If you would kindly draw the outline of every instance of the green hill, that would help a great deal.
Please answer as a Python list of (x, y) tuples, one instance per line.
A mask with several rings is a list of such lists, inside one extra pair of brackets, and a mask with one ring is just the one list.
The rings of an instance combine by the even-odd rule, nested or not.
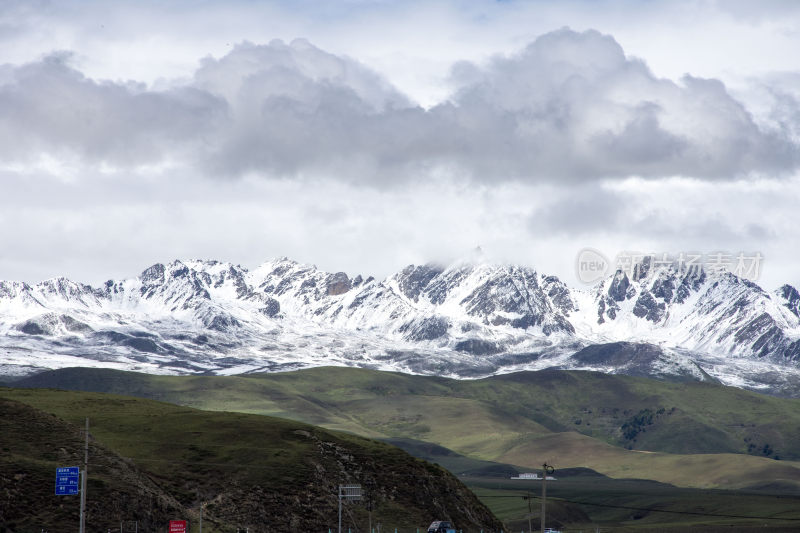
[[(54, 496), (55, 468), (61, 466), (77, 466), (83, 463), (83, 439), (80, 427), (22, 403), (0, 397), (0, 531), (75, 531), (79, 520), (79, 496)], [(150, 478), (131, 461), (126, 460), (93, 440), (90, 444), (91, 461), (88, 491), (87, 509), (91, 524), (97, 528), (119, 527), (119, 520), (136, 516), (141, 530), (150, 530), (164, 524), (171, 518), (187, 516), (188, 510)]]
[(589, 372), (563, 371), (524, 372), (477, 380), (455, 380), (349, 368), (315, 368), (296, 372), (225, 377), (213, 376), (159, 376), (94, 369), (67, 369), (39, 374), (14, 385), (34, 386), (122, 393), (173, 402), (198, 408), (264, 414), (288, 418), (375, 438), (403, 438), (435, 443), (471, 458), (535, 468), (547, 459), (560, 467), (587, 467), (609, 476), (652, 479), (690, 487), (742, 487), (777, 482), (800, 486), (800, 401), (776, 398), (710, 383), (675, 383)]
[[(412, 457), (396, 447), (349, 434), (338, 433), (294, 421), (244, 413), (210, 412), (148, 400), (106, 394), (28, 389), (0, 389), (0, 475), (3, 481), (0, 499), (0, 521), (8, 531), (73, 531), (77, 526), (77, 498), (52, 496), (55, 467), (79, 465), (82, 451), (80, 428), (85, 417), (90, 417), (92, 442), (88, 496), (90, 532), (118, 528), (121, 520), (138, 520), (143, 530), (165, 526), (167, 519), (189, 518), (196, 532), (201, 505), (205, 507), (204, 531), (229, 531), (246, 527), (261, 531), (322, 531), (336, 526), (339, 483), (361, 483), (373, 503), (372, 521), (387, 528), (412, 526), (423, 527), (436, 518), (450, 519), (466, 530), (499, 530), (502, 526), (462, 483), (442, 468)], [(345, 526), (364, 531), (370, 519), (364, 502), (345, 506)]]

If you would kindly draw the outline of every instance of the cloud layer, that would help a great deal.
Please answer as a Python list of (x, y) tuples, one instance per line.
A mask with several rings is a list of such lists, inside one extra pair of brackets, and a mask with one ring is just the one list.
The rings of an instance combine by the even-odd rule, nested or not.
[[(796, 72), (765, 72), (743, 67), (751, 85), (679, 75), (687, 70), (713, 76), (723, 71), (698, 68), (686, 58), (692, 52), (719, 66), (695, 41), (676, 43), (691, 33), (691, 26), (672, 36), (674, 24), (660, 20), (678, 8), (633, 10), (645, 33), (661, 27), (662, 41), (613, 32), (618, 39), (593, 31), (557, 30), (532, 39), (544, 27), (605, 25), (581, 23), (585, 2), (565, 2), (569, 16), (542, 21), (540, 9), (516, 3), (485, 3), (466, 24), (454, 4), (383, 5), (374, 13), (361, 5), (327, 32), (280, 15), (264, 16), (265, 4), (217, 4), (212, 12), (176, 9), (167, 13), (147, 3), (127, 4), (121, 12), (99, 1), (67, 21), (51, 16), (49, 27), (32, 8), (27, 17), (0, 12), (0, 43), (12, 64), (0, 65), (0, 263), (0, 278), (31, 281), (61, 274), (96, 284), (106, 276), (127, 277), (153, 262), (194, 257), (229, 260), (251, 266), (284, 254), (325, 268), (383, 276), (412, 262), (448, 261), (480, 245), (494, 257), (531, 265), (572, 282), (575, 251), (590, 245), (611, 256), (622, 250), (666, 252), (760, 251), (766, 258), (767, 286), (797, 283), (797, 205), (800, 193), (797, 153), (800, 140), (800, 84)], [(739, 59), (787, 68), (778, 33), (761, 28), (756, 37), (778, 40)], [(743, 12), (735, 33), (703, 35), (701, 42), (729, 41), (751, 24)], [(282, 31), (289, 35), (313, 35), (313, 41), (272, 41)], [(606, 0), (605, 6), (630, 7), (628, 0)], [(7, 31), (27, 19), (18, 39)], [(29, 59), (55, 47), (72, 50)], [(625, 28), (636, 28), (624, 8)], [(629, 54), (644, 51), (649, 64)]]
[[(792, 124), (773, 129), (757, 124), (743, 105), (731, 96), (720, 81), (685, 76), (679, 83), (655, 77), (641, 60), (628, 57), (612, 37), (591, 31), (579, 33), (565, 28), (542, 36), (515, 54), (495, 57), (484, 64), (461, 62), (451, 70), (454, 92), (447, 101), (424, 110), (375, 72), (353, 59), (328, 53), (303, 40), (239, 45), (222, 58), (205, 58), (191, 79), (162, 91), (140, 84), (93, 80), (70, 65), (70, 54), (61, 53), (21, 66), (4, 66), (0, 71), (0, 156), (7, 163), (27, 163), (43, 156), (119, 168), (170, 164), (212, 177), (262, 176), (269, 178), (313, 177), (381, 187), (441, 176), (481, 183), (517, 181), (525, 183), (597, 181), (602, 178), (685, 176), (706, 180), (734, 179), (754, 175), (782, 175), (796, 169), (800, 156), (791, 136), (798, 126)], [(795, 104), (786, 94), (782, 106)]]

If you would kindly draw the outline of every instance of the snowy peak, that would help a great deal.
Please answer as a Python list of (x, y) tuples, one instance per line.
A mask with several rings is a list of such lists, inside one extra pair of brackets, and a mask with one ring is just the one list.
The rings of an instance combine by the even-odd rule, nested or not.
[[(328, 272), (281, 257), (250, 270), (234, 264), (215, 261), (180, 260), (152, 265), (135, 278), (107, 282), (97, 289), (58, 277), (32, 286), (16, 282), (0, 282), (0, 352), (5, 354), (0, 371), (75, 365), (108, 365), (154, 372), (238, 372), (339, 364), (459, 376), (476, 376), (529, 368), (592, 368), (612, 372), (651, 372), (655, 375), (707, 376), (734, 383), (742, 373), (794, 369), (800, 360), (800, 293), (788, 284), (771, 295), (753, 283), (730, 274), (709, 274), (702, 270), (684, 271), (673, 265), (657, 265), (648, 258), (627, 271), (620, 270), (588, 291), (572, 289), (558, 279), (525, 266), (464, 261), (447, 266), (432, 264), (410, 265), (381, 281), (341, 272)], [(572, 355), (591, 345), (614, 347), (614, 352), (585, 351), (579, 358)]]
[(44, 308), (43, 304), (34, 298), (33, 294), (33, 288), (26, 283), (13, 281), (2, 281), (0, 284), (0, 309), (6, 309), (11, 311), (15, 309), (18, 311), (22, 309), (33, 307)]
[(571, 334), (574, 330), (565, 315), (574, 307), (567, 288), (556, 277), (542, 277), (530, 268), (507, 265), (460, 263), (446, 269), (436, 265), (409, 266), (391, 278), (403, 295), (419, 307), (431, 309), (454, 318), (470, 319), (490, 326), (508, 326), (519, 329), (538, 328), (542, 334), (548, 335), (554, 332), (567, 332)]
[[(598, 324), (602, 324), (608, 320), (615, 320), (618, 312), (625, 306), (637, 318), (656, 324), (663, 324), (670, 315), (669, 311), (672, 306), (683, 304), (699, 291), (706, 280), (705, 271), (680, 273), (673, 269), (650, 270), (648, 263), (639, 263), (634, 269), (633, 275), (629, 278), (626, 272), (618, 270), (611, 278), (600, 284), (596, 297), (598, 302)], [(632, 305), (623, 305), (630, 300)]]
[(59, 301), (70, 304), (75, 304), (87, 307), (97, 304), (97, 296), (93, 288), (89, 286), (76, 283), (62, 277), (57, 277), (41, 282), (34, 287), (33, 292), (34, 296), (40, 301), (52, 302)]
[(419, 301), (420, 294), (425, 290), (429, 301), (434, 304), (438, 304), (443, 302), (446, 295), (446, 290), (447, 284), (444, 285), (445, 292), (431, 300), (430, 295), (430, 291), (426, 291), (432, 280), (443, 273), (445, 269), (439, 265), (429, 264), (420, 266), (410, 265), (402, 270), (393, 277), (400, 291), (404, 295), (410, 300), (416, 303)]
[(641, 342), (656, 342), (708, 353), (740, 356), (771, 357), (774, 361), (798, 359), (798, 331), (800, 315), (793, 313), (800, 298), (789, 286), (784, 286), (774, 297), (768, 294), (756, 284), (728, 272), (709, 274), (702, 269), (681, 270), (675, 265), (654, 269), (650, 257), (634, 266), (631, 275), (620, 270), (599, 285), (595, 292), (598, 332), (619, 340), (633, 340)]

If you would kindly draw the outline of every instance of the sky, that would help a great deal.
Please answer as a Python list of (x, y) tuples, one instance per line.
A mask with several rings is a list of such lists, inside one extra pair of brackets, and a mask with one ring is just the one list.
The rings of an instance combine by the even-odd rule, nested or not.
[(485, 260), (526, 264), (577, 287), (576, 257), (588, 247), (612, 261), (620, 252), (760, 258), (757, 282), (771, 291), (786, 282), (800, 287), (800, 3), (793, 1), (700, 0), (432, 1), (78, 1), (0, 0), (0, 279), (35, 282), (58, 275), (89, 284), (138, 275), (146, 266), (175, 259), (217, 259), (250, 268), (281, 255), (328, 270), (384, 277), (412, 263), (449, 262), (474, 255), (478, 246)]

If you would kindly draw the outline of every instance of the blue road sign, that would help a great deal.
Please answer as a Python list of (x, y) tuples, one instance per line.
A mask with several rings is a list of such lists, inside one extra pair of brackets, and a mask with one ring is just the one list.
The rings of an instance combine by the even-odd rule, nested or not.
[(80, 467), (59, 467), (56, 471), (55, 495), (74, 495), (79, 493), (80, 475)]

